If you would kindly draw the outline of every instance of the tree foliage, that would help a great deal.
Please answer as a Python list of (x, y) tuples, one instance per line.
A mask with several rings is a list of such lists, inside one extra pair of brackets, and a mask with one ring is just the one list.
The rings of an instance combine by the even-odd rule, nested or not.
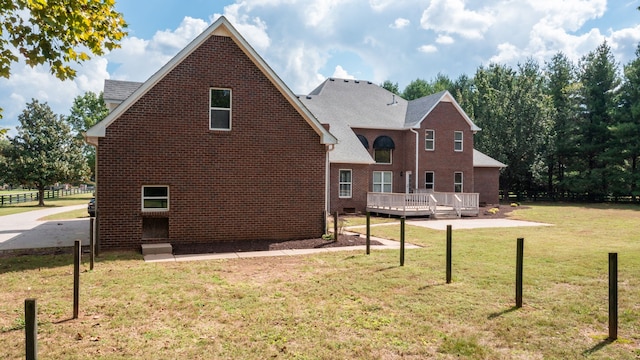
[(62, 80), (75, 78), (76, 72), (68, 63), (86, 61), (91, 57), (87, 52), (102, 56), (106, 50), (111, 50), (118, 47), (119, 43), (126, 34), (126, 24), (121, 14), (114, 10), (115, 0), (77, 0), (73, 1), (63, 0), (0, 0), (0, 35), (0, 76), (10, 78), (12, 63), (17, 62), (20, 55), (29, 66), (47, 64), (50, 68), (51, 73)]
[(78, 182), (86, 180), (88, 172), (88, 167), (82, 154), (80, 141), (73, 136), (70, 128), (62, 116), (55, 115), (46, 103), (42, 104), (36, 100), (32, 100), (18, 117), (20, 124), (17, 128), (17, 135), (12, 139), (7, 158), (9, 165), (8, 177), (11, 182), (39, 189), (39, 205), (44, 206), (43, 195), (46, 188), (60, 182)]
[[(83, 140), (83, 133), (108, 115), (109, 111), (104, 102), (103, 97), (103, 93), (97, 94), (88, 91), (84, 95), (75, 97), (67, 121), (76, 134), (76, 138), (81, 141)], [(92, 145), (85, 144), (83, 147), (83, 153), (91, 170), (92, 178), (95, 173), (95, 149)]]
[(397, 82), (395, 83), (393, 83), (389, 80), (385, 80), (381, 86), (383, 88), (393, 93), (393, 94), (400, 95), (399, 86)]

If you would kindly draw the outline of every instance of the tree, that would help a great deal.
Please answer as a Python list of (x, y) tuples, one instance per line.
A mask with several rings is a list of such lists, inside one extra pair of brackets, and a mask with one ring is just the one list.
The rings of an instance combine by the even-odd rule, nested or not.
[(624, 67), (624, 82), (620, 89), (618, 110), (616, 114), (616, 118), (615, 125), (611, 127), (613, 141), (610, 152), (622, 158), (621, 167), (622, 195), (630, 195), (634, 201), (637, 201), (640, 191), (640, 140), (640, 96), (640, 44), (636, 50), (636, 58)]
[(412, 100), (420, 98), (431, 94), (432, 93), (430, 85), (425, 80), (418, 78), (407, 85), (403, 92), (402, 97), (407, 100)]
[(390, 80), (385, 80), (381, 86), (383, 88), (393, 93), (393, 94), (400, 95), (399, 86), (397, 82), (396, 83), (392, 83)]
[(576, 171), (580, 160), (576, 158), (575, 150), (577, 145), (577, 126), (578, 110), (577, 97), (579, 90), (579, 82), (577, 81), (575, 65), (563, 53), (559, 52), (546, 64), (547, 94), (551, 99), (554, 108), (552, 126), (547, 144), (547, 187), (550, 194), (559, 193), (564, 194), (568, 192), (565, 179), (567, 172), (571, 173)]
[(580, 103), (582, 111), (579, 121), (578, 152), (579, 157), (586, 160), (586, 166), (576, 183), (577, 187), (588, 194), (590, 200), (602, 200), (608, 193), (608, 186), (610, 178), (610, 164), (606, 156), (607, 150), (611, 144), (611, 135), (610, 128), (613, 124), (613, 114), (616, 107), (614, 100), (615, 89), (619, 85), (620, 81), (617, 75), (617, 66), (609, 45), (605, 42), (582, 58), (580, 80), (581, 80)]
[(10, 166), (9, 171), (9, 178), (17, 183), (38, 189), (39, 193), (39, 206), (44, 206), (44, 189), (59, 182), (77, 182), (86, 180), (88, 172), (88, 167), (81, 151), (81, 144), (72, 134), (69, 126), (62, 116), (55, 115), (46, 103), (42, 104), (36, 100), (32, 100), (18, 117), (20, 124), (17, 128), (17, 135), (12, 139), (8, 158)]
[(2, 169), (0, 172), (0, 187), (9, 181), (8, 162), (6, 158), (9, 153), (9, 151), (11, 144), (4, 136), (0, 136), (0, 169)]
[(119, 47), (119, 43), (126, 34), (125, 30), (127, 26), (121, 14), (114, 10), (115, 0), (83, 0), (79, 1), (57, 0), (13, 0), (15, 1), (0, 1), (0, 34), (4, 34), (0, 39), (0, 76), (9, 78), (12, 63), (17, 62), (19, 58), (14, 49), (22, 56), (28, 65), (33, 66), (47, 64), (52, 74), (62, 80), (75, 78), (76, 72), (68, 63), (72, 62), (81, 62), (90, 59), (88, 51), (96, 55), (103, 55), (105, 50), (110, 50)]
[[(87, 92), (83, 95), (75, 98), (67, 121), (76, 133), (76, 138), (81, 141), (83, 140), (83, 133), (91, 127), (103, 119), (108, 115), (109, 111), (104, 102), (103, 97), (103, 93), (97, 94), (91, 92)], [(85, 144), (83, 147), (83, 153), (91, 170), (92, 178), (95, 173), (95, 147)]]

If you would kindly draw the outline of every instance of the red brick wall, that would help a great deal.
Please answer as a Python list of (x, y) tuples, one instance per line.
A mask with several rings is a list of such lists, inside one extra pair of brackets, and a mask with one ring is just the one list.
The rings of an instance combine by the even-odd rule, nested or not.
[(479, 192), (479, 199), (480, 203), (491, 204), (499, 204), (499, 182), (500, 168), (485, 168), (477, 167), (475, 170), (475, 192)]
[(367, 138), (369, 145), (368, 151), (373, 159), (374, 153), (373, 144), (377, 137), (384, 135), (390, 137), (394, 142), (395, 148), (392, 152), (392, 164), (375, 164), (369, 165), (369, 178), (368, 186), (366, 191), (372, 191), (373, 183), (373, 171), (392, 171), (393, 175), (392, 182), (393, 192), (402, 193), (405, 191), (405, 186), (404, 173), (402, 177), (400, 173), (407, 170), (406, 157), (407, 148), (404, 139), (404, 133), (407, 131), (389, 130), (365, 129), (353, 128), (354, 133), (365, 136)]
[[(355, 164), (331, 164), (330, 184), (330, 213), (337, 211), (340, 213), (345, 213), (345, 209), (353, 209), (357, 212), (363, 213), (366, 212), (367, 192), (370, 187), (371, 178), (372, 176), (369, 170), (369, 165)], [(339, 170), (352, 170), (352, 198), (339, 198)]]
[[(197, 243), (239, 240), (272, 239), (298, 239), (321, 236), (323, 229), (323, 221), (325, 178), (325, 149), (316, 133), (264, 75), (229, 37), (212, 36), (107, 128), (106, 137), (99, 139), (97, 198), (101, 249), (138, 249), (141, 243), (143, 216), (169, 217), (169, 239), (145, 239), (145, 242)], [(232, 88), (232, 131), (209, 131), (209, 91), (211, 87)], [(141, 189), (143, 185), (168, 185), (170, 189), (170, 211), (151, 214), (141, 212)]]
[[(463, 192), (474, 192), (473, 144), (473, 135), (469, 125), (456, 109), (452, 103), (442, 102), (437, 105), (423, 122), (420, 129), (419, 156), (418, 188), (425, 188), (425, 171), (435, 171), (435, 192), (454, 192), (454, 172), (463, 172)], [(425, 129), (435, 129), (435, 151), (425, 151)], [(454, 131), (463, 131), (463, 152), (454, 151)]]

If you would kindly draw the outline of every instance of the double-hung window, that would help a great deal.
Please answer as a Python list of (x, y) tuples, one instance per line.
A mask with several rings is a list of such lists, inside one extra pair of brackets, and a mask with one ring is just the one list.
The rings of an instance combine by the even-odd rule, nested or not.
[(454, 151), (458, 152), (462, 152), (463, 150), (463, 132), (461, 131), (455, 131), (454, 134)]
[(231, 130), (231, 89), (211, 88), (210, 91), (210, 130)]
[(434, 151), (435, 149), (435, 130), (432, 130), (429, 129), (425, 130), (425, 150), (430, 151)]
[(142, 186), (142, 211), (169, 211), (169, 186)]
[(463, 173), (461, 172), (455, 172), (454, 175), (454, 192), (458, 192), (459, 193), (463, 192)]
[(373, 171), (373, 192), (383, 192), (392, 193), (392, 171)]
[(434, 189), (435, 183), (435, 173), (432, 171), (426, 171), (425, 174), (425, 189), (432, 190)]
[(342, 168), (339, 172), (339, 198), (352, 198), (352, 172), (350, 169), (344, 170)]

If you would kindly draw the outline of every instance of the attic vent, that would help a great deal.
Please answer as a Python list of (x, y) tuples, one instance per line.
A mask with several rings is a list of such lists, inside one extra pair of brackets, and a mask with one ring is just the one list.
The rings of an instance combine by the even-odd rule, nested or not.
[(360, 81), (358, 80), (353, 81), (356, 83), (360, 83)]
[(312, 99), (312, 97), (310, 96), (306, 96), (306, 99)]
[(344, 79), (344, 82), (349, 82), (349, 80), (348, 79)]
[(372, 82), (371, 81), (367, 81), (368, 84), (372, 84)]
[(329, 81), (335, 81), (335, 79), (331, 78), (329, 78)]

